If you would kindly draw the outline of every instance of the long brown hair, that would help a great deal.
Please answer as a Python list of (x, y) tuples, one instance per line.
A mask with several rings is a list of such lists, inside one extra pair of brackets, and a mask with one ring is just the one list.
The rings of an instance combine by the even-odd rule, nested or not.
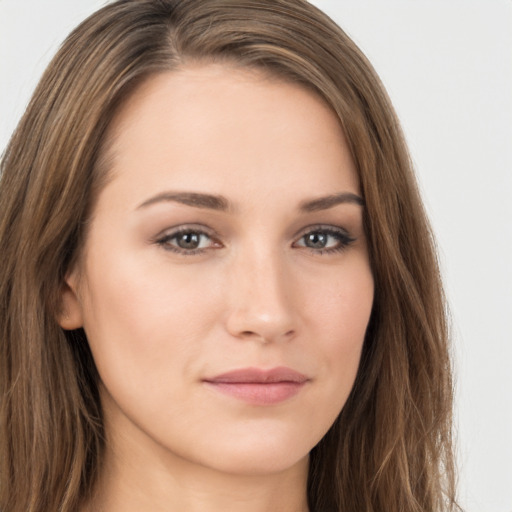
[(422, 206), (402, 132), (387, 95), (367, 59), (345, 33), (323, 13), (303, 0), (119, 0), (95, 13), (71, 33), (44, 74), (25, 113), (6, 150), (1, 164), (0, 201), (0, 510), (4, 512), (72, 512), (92, 493), (100, 471), (104, 444), (98, 377), (83, 331), (64, 332), (57, 323), (60, 293), (65, 274), (79, 254), (94, 199), (108, 175), (108, 162), (102, 157), (108, 125), (120, 104), (146, 77), (168, 70), (176, 70), (192, 61), (224, 61), (244, 67), (257, 68), (281, 79), (300, 83), (322, 97), (339, 117), (357, 166), (365, 202), (365, 224), (375, 285), (375, 299), (355, 386), (337, 421), (311, 453), (308, 496), (311, 511), (430, 512), (456, 509), (451, 438), (452, 389), (445, 305), (432, 234)]

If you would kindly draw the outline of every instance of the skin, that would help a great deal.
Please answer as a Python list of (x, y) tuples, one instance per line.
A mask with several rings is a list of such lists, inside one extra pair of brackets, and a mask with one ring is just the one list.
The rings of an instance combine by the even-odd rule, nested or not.
[[(107, 454), (98, 492), (87, 510), (124, 511), (306, 511), (307, 455), (328, 430), (343, 407), (355, 379), (374, 292), (362, 220), (362, 206), (355, 201), (315, 204), (304, 210), (304, 203), (341, 193), (360, 194), (356, 170), (337, 118), (317, 96), (301, 87), (246, 70), (214, 64), (192, 66), (150, 78), (126, 102), (111, 125), (112, 178), (98, 196), (79, 265), (69, 273), (63, 295), (62, 328), (84, 327), (99, 371), (107, 437)], [(308, 378), (297, 394), (274, 405), (253, 404), (219, 392), (203, 380), (235, 369), (251, 367), (266, 369), (283, 366), (299, 371)], [(179, 192), (220, 195), (229, 206), (221, 211), (212, 204), (186, 204), (163, 196)], [(198, 250), (182, 249), (189, 242), (199, 241)], [(189, 231), (177, 237), (175, 230), (180, 227)]]

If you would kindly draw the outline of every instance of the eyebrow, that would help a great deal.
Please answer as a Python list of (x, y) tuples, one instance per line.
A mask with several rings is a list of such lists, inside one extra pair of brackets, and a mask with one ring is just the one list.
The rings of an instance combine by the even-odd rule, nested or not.
[(334, 194), (303, 202), (300, 204), (299, 209), (304, 212), (310, 212), (319, 211), (331, 208), (338, 205), (347, 203), (351, 204), (355, 204), (360, 206), (364, 206), (364, 200), (357, 194), (346, 192)]
[(189, 192), (164, 192), (149, 199), (139, 205), (138, 209), (146, 207), (159, 202), (176, 202), (192, 207), (209, 209), (221, 211), (226, 211), (230, 209), (230, 203), (224, 196)]
[[(230, 202), (224, 197), (220, 195), (216, 195), (190, 192), (164, 192), (148, 199), (138, 206), (137, 209), (145, 208), (156, 203), (163, 202), (176, 202), (192, 207), (208, 209), (225, 212), (233, 209)], [(364, 206), (364, 200), (356, 194), (348, 192), (343, 192), (301, 202), (298, 209), (303, 212), (311, 212), (325, 210), (341, 204), (349, 203)]]

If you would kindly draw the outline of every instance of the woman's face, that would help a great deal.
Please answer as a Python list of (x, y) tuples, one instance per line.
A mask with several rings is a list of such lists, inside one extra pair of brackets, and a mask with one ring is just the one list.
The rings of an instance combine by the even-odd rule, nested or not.
[(69, 274), (63, 300), (65, 313), (60, 324), (65, 328), (84, 327), (101, 379), (101, 395), (108, 435), (127, 451), (143, 449), (144, 457), (173, 465), (176, 460), (225, 472), (260, 474), (307, 464), (307, 454), (328, 430), (344, 405), (355, 378), (373, 299), (373, 281), (368, 258), (357, 173), (337, 118), (316, 95), (298, 86), (223, 65), (199, 65), (149, 78), (124, 105), (112, 124), (109, 152), (112, 178), (99, 194), (79, 267)]

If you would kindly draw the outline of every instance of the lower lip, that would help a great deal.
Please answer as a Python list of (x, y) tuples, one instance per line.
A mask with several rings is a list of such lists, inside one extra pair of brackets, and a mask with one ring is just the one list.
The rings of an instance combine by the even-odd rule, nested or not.
[(287, 400), (298, 394), (306, 382), (283, 382), (261, 383), (236, 383), (206, 382), (207, 385), (223, 394), (228, 395), (253, 405), (273, 405), (278, 404)]

